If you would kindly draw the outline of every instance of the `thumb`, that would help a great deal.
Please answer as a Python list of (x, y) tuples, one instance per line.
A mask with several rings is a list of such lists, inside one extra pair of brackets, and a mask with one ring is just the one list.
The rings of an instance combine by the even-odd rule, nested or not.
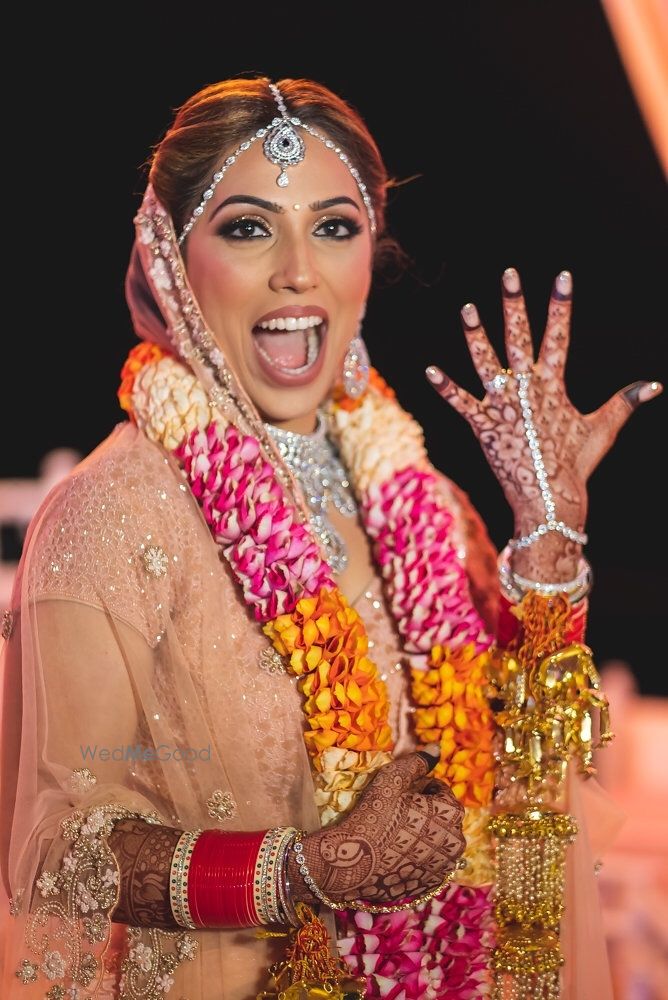
[(604, 404), (587, 418), (594, 424), (607, 429), (612, 439), (614, 438), (632, 414), (639, 406), (661, 394), (663, 387), (660, 382), (638, 381), (618, 391)]
[(440, 745), (437, 743), (431, 743), (426, 745), (422, 750), (416, 752), (416, 755), (424, 759), (427, 766), (427, 773), (435, 768), (440, 760)]

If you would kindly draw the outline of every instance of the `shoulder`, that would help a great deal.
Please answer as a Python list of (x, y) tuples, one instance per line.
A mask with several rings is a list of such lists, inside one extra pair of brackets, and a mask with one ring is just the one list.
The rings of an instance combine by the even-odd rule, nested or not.
[(193, 500), (174, 461), (131, 423), (122, 423), (88, 456), (50, 492), (30, 525), (20, 572), (29, 596), (70, 598), (103, 607), (153, 635), (158, 624), (154, 611), (160, 604), (167, 612), (176, 602), (188, 557), (201, 538)]

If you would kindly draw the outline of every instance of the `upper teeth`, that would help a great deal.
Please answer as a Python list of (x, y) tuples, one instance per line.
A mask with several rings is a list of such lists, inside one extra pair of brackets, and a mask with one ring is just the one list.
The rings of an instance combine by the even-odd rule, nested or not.
[(262, 322), (257, 325), (263, 329), (267, 329), (272, 330), (276, 329), (283, 330), (303, 330), (324, 323), (322, 316), (315, 316), (293, 317), (281, 317)]

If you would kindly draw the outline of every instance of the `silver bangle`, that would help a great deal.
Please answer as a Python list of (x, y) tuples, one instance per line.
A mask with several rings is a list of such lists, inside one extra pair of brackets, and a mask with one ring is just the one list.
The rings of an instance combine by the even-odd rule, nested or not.
[(253, 892), (256, 911), (262, 924), (283, 923), (280, 903), (279, 861), (285, 850), (285, 846), (297, 831), (291, 827), (278, 827), (267, 830), (259, 849), (253, 879)]
[(544, 597), (550, 597), (562, 595), (567, 597), (572, 605), (580, 600), (590, 592), (593, 578), (592, 569), (588, 561), (582, 555), (579, 562), (577, 576), (571, 580), (559, 582), (543, 582), (531, 580), (520, 575), (511, 568), (509, 560), (511, 552), (510, 544), (503, 549), (498, 558), (498, 568), (500, 585), (506, 596), (513, 602), (519, 602), (528, 592), (535, 592)]
[(291, 889), (288, 871), (288, 857), (293, 845), (299, 835), (296, 831), (286, 841), (278, 860), (278, 890), (280, 903), (286, 922), (293, 926), (297, 927), (301, 926), (291, 895)]

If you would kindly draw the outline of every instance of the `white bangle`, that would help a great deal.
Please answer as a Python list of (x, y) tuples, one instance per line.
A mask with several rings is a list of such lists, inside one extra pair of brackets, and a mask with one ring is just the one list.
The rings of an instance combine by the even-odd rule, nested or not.
[(514, 602), (521, 600), (528, 592), (535, 592), (544, 597), (563, 595), (569, 598), (570, 603), (574, 604), (588, 594), (592, 585), (592, 568), (588, 561), (582, 555), (579, 561), (577, 576), (571, 580), (556, 582), (539, 582), (524, 577), (515, 572), (510, 565), (511, 547), (509, 543), (498, 556), (498, 566), (500, 585), (506, 596)]

